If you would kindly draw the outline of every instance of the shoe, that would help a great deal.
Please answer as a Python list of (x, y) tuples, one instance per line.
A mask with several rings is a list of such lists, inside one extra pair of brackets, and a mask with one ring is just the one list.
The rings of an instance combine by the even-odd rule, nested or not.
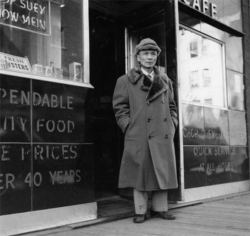
[(176, 218), (175, 216), (171, 214), (167, 211), (151, 211), (151, 217), (152, 217), (154, 216), (159, 217), (166, 220), (175, 220)]
[(135, 223), (143, 223), (145, 221), (146, 217), (146, 215), (144, 214), (135, 214), (133, 221)]

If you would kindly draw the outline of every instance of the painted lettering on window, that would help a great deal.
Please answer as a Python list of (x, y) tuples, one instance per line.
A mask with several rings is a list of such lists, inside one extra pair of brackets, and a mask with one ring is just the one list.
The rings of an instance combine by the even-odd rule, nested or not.
[(50, 1), (35, 0), (31, 1), (27, 0), (0, 0), (0, 23), (14, 27), (25, 29), (31, 31), (47, 33), (48, 29), (49, 17), (48, 17)]
[(212, 17), (213, 18), (217, 19), (217, 5), (213, 3), (211, 3), (207, 0), (178, 0), (181, 2), (203, 13)]

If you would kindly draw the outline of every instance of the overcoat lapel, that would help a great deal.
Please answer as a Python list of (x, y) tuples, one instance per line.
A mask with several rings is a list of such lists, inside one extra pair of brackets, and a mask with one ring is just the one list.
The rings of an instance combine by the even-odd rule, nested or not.
[(152, 84), (150, 87), (149, 92), (148, 92), (146, 100), (148, 101), (152, 101), (153, 100), (164, 92), (168, 89), (168, 85), (164, 82), (163, 78), (159, 76), (159, 72), (158, 74), (155, 74)]
[(155, 67), (154, 68), (154, 73), (155, 73), (153, 81), (152, 81), (144, 74), (142, 72), (140, 68), (136, 67), (136, 68), (131, 70), (128, 75), (129, 78), (132, 83), (135, 84), (140, 79), (142, 79), (142, 83), (141, 88), (143, 91), (148, 91), (146, 98), (147, 101), (151, 101), (153, 100), (163, 93), (168, 89), (167, 80), (167, 76), (165, 79), (164, 76), (160, 74), (159, 70)]

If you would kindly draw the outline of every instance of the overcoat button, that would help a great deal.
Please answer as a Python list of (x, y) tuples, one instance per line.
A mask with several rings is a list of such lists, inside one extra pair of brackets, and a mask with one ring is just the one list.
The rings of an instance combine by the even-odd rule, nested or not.
[(164, 99), (162, 102), (163, 103), (165, 103)]
[(149, 134), (148, 139), (151, 139), (153, 137), (150, 135)]
[(147, 101), (148, 106), (150, 103), (150, 101)]
[(164, 118), (164, 122), (167, 122), (167, 118)]
[(168, 139), (168, 135), (165, 135), (165, 139)]
[(149, 122), (153, 119), (150, 118), (149, 117), (147, 121)]

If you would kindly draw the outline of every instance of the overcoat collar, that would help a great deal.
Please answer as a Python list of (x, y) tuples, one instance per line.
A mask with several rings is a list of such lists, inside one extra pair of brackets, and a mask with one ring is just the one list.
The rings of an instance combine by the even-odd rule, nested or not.
[(131, 83), (135, 84), (140, 80), (142, 80), (141, 89), (148, 92), (146, 99), (147, 101), (151, 101), (153, 100), (164, 92), (168, 89), (168, 77), (164, 74), (159, 71), (155, 66), (154, 69), (154, 73), (155, 73), (153, 81), (152, 81), (144, 74), (143, 73), (139, 67), (135, 67), (128, 72), (128, 77), (131, 82)]

